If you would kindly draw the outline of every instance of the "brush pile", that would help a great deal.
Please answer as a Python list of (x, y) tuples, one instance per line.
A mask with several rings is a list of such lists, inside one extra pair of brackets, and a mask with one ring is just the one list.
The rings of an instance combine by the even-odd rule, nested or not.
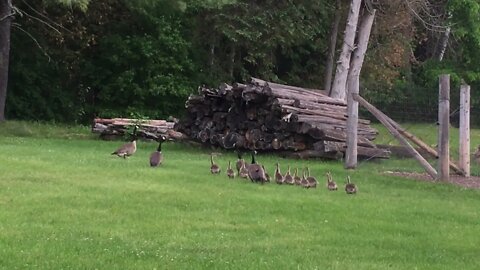
[[(344, 101), (328, 97), (323, 91), (278, 84), (253, 78), (249, 84), (236, 83), (232, 86), (223, 83), (218, 89), (211, 89), (200, 86), (198, 95), (191, 95), (186, 102), (187, 116), (175, 126), (177, 130), (184, 133), (192, 139), (205, 143), (229, 149), (235, 148), (242, 149), (253, 149), (265, 151), (280, 151), (289, 156), (304, 158), (316, 157), (338, 159), (342, 158), (345, 152), (347, 108)], [(358, 127), (358, 156), (366, 158), (389, 158), (389, 150), (378, 148), (372, 143), (378, 132), (369, 125), (371, 121), (360, 119)]]
[(100, 137), (103, 139), (113, 139), (124, 136), (128, 131), (130, 127), (135, 125), (139, 127), (137, 133), (140, 138), (157, 140), (161, 136), (165, 136), (169, 140), (181, 140), (185, 139), (185, 135), (174, 130), (174, 126), (177, 121), (174, 119), (170, 120), (143, 120), (123, 118), (115, 118), (109, 119), (95, 118), (92, 128), (92, 132), (96, 133), (100, 133)]

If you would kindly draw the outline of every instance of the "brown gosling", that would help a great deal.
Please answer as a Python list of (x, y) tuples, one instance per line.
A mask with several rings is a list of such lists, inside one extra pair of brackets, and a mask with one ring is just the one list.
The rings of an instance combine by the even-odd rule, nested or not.
[(295, 168), (294, 177), (293, 175), (294, 180), (294, 184), (297, 185), (301, 185), (301, 179), (299, 175), (298, 177), (298, 168)]
[(326, 173), (327, 179), (327, 183), (326, 185), (328, 190), (331, 191), (336, 191), (338, 189), (337, 185), (335, 181), (333, 181), (330, 170), (329, 172)]
[(247, 168), (248, 170), (248, 175), (251, 181), (254, 182), (261, 182), (262, 184), (266, 182), (267, 178), (266, 177), (265, 172), (262, 166), (262, 165), (256, 163), (255, 155), (258, 153), (254, 150), (251, 154), (252, 159), (251, 164), (249, 164)]
[(307, 178), (306, 171), (307, 170), (303, 169), (301, 182), (301, 186), (305, 188), (309, 188), (309, 184)]
[(228, 177), (233, 179), (235, 177), (235, 173), (231, 166), (231, 161), (228, 162), (228, 167), (226, 172)]
[(351, 183), (350, 178), (350, 176), (347, 176), (347, 184), (345, 186), (345, 190), (347, 194), (356, 194), (358, 190), (357, 186), (353, 183)]
[(284, 183), (291, 185), (295, 184), (294, 183), (294, 180), (291, 174), (290, 170), (290, 166), (288, 166), (288, 168), (287, 172), (284, 177)]
[(246, 168), (246, 164), (244, 163), (243, 162), (242, 166), (239, 171), (239, 177), (247, 179), (248, 177), (248, 169)]
[(137, 126), (135, 126), (131, 138), (130, 142), (123, 145), (111, 154), (113, 155), (117, 155), (118, 157), (122, 157), (125, 159), (135, 153), (137, 149), (136, 143), (137, 137), (136, 130), (137, 132)]
[(276, 183), (279, 184), (283, 184), (284, 180), (284, 178), (280, 171), (279, 164), (280, 163), (276, 163), (275, 178)]
[(211, 166), (210, 170), (212, 174), (219, 174), (221, 171), (220, 165), (219, 167), (214, 161), (213, 158), (213, 154), (211, 154)]
[(156, 151), (151, 154), (150, 157), (150, 166), (152, 167), (156, 167), (162, 164), (164, 158), (162, 152), (162, 148), (161, 150), (162, 143), (167, 139), (163, 136), (162, 135), (159, 139), (159, 144)]
[(241, 169), (244, 164), (245, 166), (245, 161), (242, 157), (242, 155), (240, 151), (237, 151), (238, 160), (236, 162), (236, 166), (238, 174), (240, 174), (240, 169)]
[(316, 188), (317, 184), (318, 184), (318, 182), (315, 177), (310, 175), (310, 170), (308, 166), (307, 168), (307, 174), (308, 172), (307, 180), (309, 184), (309, 188)]
[(262, 167), (265, 173), (266, 181), (266, 182), (270, 182), (270, 176), (267, 171), (265, 167), (264, 166), (263, 164)]

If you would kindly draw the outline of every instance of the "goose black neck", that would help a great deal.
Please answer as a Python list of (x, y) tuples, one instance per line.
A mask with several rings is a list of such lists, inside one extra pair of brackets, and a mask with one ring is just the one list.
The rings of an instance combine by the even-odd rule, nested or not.
[(242, 159), (242, 154), (239, 152), (237, 153), (238, 159)]
[(252, 152), (251, 157), (252, 155), (252, 159), (251, 164), (256, 164), (255, 156), (255, 152)]
[(162, 141), (160, 141), (157, 149), (158, 152), (161, 152)]

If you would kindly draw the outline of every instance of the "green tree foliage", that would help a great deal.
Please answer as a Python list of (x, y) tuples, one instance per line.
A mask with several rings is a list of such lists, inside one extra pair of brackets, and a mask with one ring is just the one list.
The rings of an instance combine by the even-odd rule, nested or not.
[(88, 91), (92, 91), (96, 102), (96, 113), (109, 117), (134, 113), (152, 117), (164, 117), (170, 114), (181, 110), (186, 96), (195, 88), (194, 80), (196, 75), (193, 62), (189, 57), (190, 45), (179, 34), (180, 22), (173, 19), (158, 18), (151, 27), (152, 31), (122, 35), (115, 33), (110, 34), (100, 39), (94, 53), (84, 63), (85, 76), (83, 79), (84, 85)]
[[(252, 76), (297, 85), (317, 88), (321, 86), (329, 37), (329, 28), (334, 12), (334, 1), (244, 0), (188, 0), (136, 1), (39, 0), (35, 1), (16, 1), (15, 5), (24, 12), (24, 16), (17, 16), (12, 34), (12, 53), (7, 108), (7, 117), (12, 118), (89, 122), (94, 116), (109, 117), (123, 117), (138, 116), (158, 118), (181, 114), (185, 99), (201, 84), (213, 86), (221, 82), (243, 81)], [(438, 75), (446, 72), (451, 73), (454, 87), (464, 80), (475, 88), (480, 87), (480, 68), (476, 63), (480, 56), (480, 35), (479, 0), (417, 1), (392, 0), (373, 3), (379, 10), (363, 69), (361, 83), (362, 93), (375, 104), (387, 111), (401, 103), (415, 103), (420, 107), (434, 106)], [(436, 5), (430, 5), (444, 24), (452, 26), (452, 37), (443, 62), (437, 62), (432, 56), (441, 32), (431, 31), (412, 9), (422, 10), (416, 4), (429, 2)], [(480, 98), (472, 90), (474, 107)]]
[(90, 2), (86, 12), (73, 8), (63, 8), (38, 2), (33, 8), (44, 12), (52, 21), (62, 25), (58, 32), (28, 16), (20, 19), (23, 28), (34, 36), (42, 49), (35, 48), (32, 40), (21, 31), (14, 32), (14, 46), (11, 76), (13, 80), (7, 108), (11, 118), (54, 119), (60, 121), (88, 121), (95, 115), (105, 117), (140, 115), (147, 117), (158, 118), (181, 113), (186, 97), (201, 84), (213, 85), (221, 81), (237, 81), (253, 76), (311, 86), (320, 83), (331, 8), (327, 1), (307, 1), (294, 5), (287, 1), (155, 1), (123, 2), (108, 0)]
[(196, 47), (203, 49), (200, 54), (206, 70), (210, 72), (213, 80), (244, 80), (253, 75), (271, 80), (287, 81), (291, 83), (303, 85), (318, 85), (322, 75), (329, 27), (329, 19), (332, 14), (333, 4), (328, 1), (303, 1), (295, 5), (288, 1), (239, 1), (229, 4), (223, 5), (221, 9), (213, 9), (205, 6), (194, 8), (187, 11), (193, 14), (198, 14), (195, 23), (200, 26), (195, 28), (194, 34)]

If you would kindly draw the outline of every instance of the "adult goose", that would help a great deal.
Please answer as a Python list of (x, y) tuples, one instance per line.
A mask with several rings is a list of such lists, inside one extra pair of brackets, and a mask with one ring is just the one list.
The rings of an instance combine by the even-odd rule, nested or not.
[(161, 146), (162, 148), (162, 143), (167, 139), (163, 136), (161, 136), (158, 140), (159, 144), (156, 151), (153, 152), (150, 156), (150, 166), (152, 167), (156, 167), (162, 164), (164, 158), (163, 156)]
[(251, 164), (249, 164), (247, 168), (249, 177), (252, 182), (261, 182), (262, 184), (266, 182), (267, 180), (263, 166), (259, 164), (258, 165), (254, 156), (258, 153), (254, 150), (251, 154), (252, 159)]
[(132, 135), (131, 133), (131, 137), (130, 142), (127, 143), (123, 145), (111, 154), (114, 155), (116, 155), (125, 159), (127, 159), (125, 158), (132, 155), (136, 152), (137, 148), (136, 144), (137, 136), (137, 132), (136, 134), (137, 128), (137, 126), (135, 126)]

